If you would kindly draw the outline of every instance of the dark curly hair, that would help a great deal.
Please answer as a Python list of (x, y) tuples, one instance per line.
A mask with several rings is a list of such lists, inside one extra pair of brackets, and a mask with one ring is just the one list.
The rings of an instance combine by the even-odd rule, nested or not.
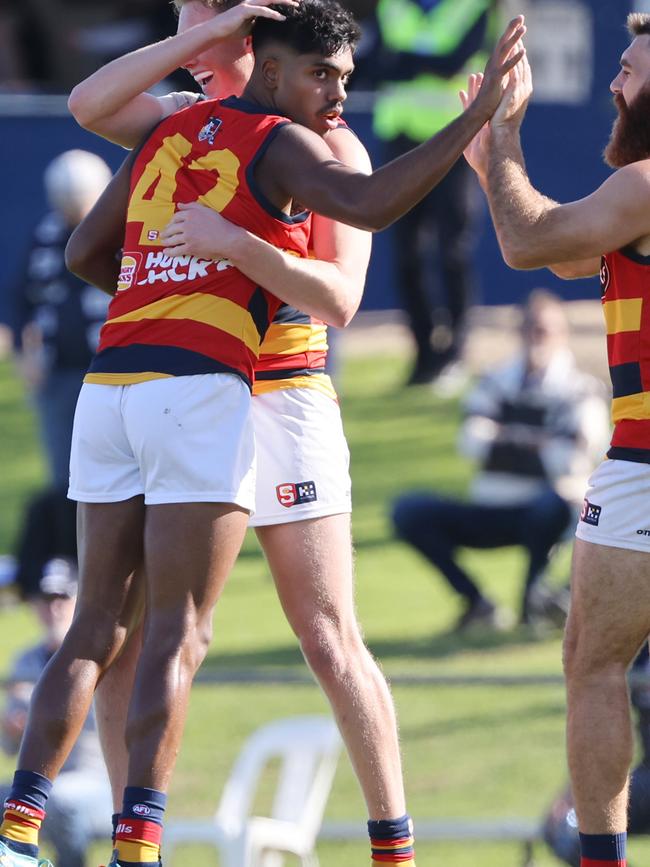
[(286, 16), (286, 21), (276, 21), (265, 18), (257, 18), (252, 31), (253, 50), (256, 54), (264, 44), (272, 40), (288, 45), (300, 54), (316, 53), (326, 57), (335, 55), (349, 46), (353, 50), (361, 35), (360, 29), (350, 12), (344, 8), (335, 0), (301, 0), (298, 6), (272, 6)]

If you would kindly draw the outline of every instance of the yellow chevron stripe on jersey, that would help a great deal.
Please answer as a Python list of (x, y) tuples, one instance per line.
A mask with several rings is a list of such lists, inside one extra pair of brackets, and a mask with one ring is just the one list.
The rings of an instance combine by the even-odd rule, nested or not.
[(84, 383), (111, 385), (125, 385), (136, 384), (156, 379), (169, 378), (173, 378), (172, 374), (161, 373), (157, 372), (142, 372), (140, 373), (87, 373), (84, 377)]
[(650, 418), (650, 392), (641, 392), (612, 399), (612, 421), (616, 422), (623, 419), (632, 419), (637, 420)]
[(321, 351), (327, 351), (327, 326), (323, 324), (306, 323), (302, 324), (288, 324), (272, 322), (265, 336), (261, 349), (263, 355), (294, 355), (306, 352)]
[(337, 395), (330, 377), (326, 374), (315, 374), (311, 375), (296, 376), (284, 379), (256, 380), (253, 387), (253, 396), (260, 395), (282, 390), (297, 388), (308, 388), (317, 390), (334, 400), (338, 400)]
[(139, 321), (147, 319), (162, 319), (189, 320), (211, 326), (227, 333), (243, 341), (249, 350), (257, 356), (259, 350), (260, 336), (251, 314), (244, 308), (231, 300), (204, 293), (195, 293), (188, 295), (174, 295), (166, 297), (117, 317), (107, 320), (106, 326), (122, 323)]
[(607, 334), (615, 334), (625, 332), (630, 332), (639, 331), (641, 327), (641, 318), (643, 302), (643, 298), (632, 298), (608, 301), (603, 304), (603, 310), (605, 319)]

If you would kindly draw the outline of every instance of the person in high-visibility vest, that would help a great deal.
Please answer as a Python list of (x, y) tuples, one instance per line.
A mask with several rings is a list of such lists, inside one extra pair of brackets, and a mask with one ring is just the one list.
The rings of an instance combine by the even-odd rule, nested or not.
[[(379, 0), (376, 11), (377, 28), (381, 47), (378, 66), (382, 79), (374, 110), (374, 131), (394, 157), (432, 136), (461, 112), (458, 91), (465, 87), (468, 72), (482, 70), (496, 33), (498, 0)], [(472, 261), (478, 234), (478, 223), (483, 207), (477, 184), (465, 161), (460, 159), (434, 191), (395, 226), (399, 292), (418, 351), (408, 384), (432, 382), (447, 366), (456, 362), (461, 354), (466, 314), (473, 300), (475, 282)]]

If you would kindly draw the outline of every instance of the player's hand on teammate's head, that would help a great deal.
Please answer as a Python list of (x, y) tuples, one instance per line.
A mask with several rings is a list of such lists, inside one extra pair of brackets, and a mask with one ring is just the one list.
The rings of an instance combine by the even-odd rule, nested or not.
[[(476, 173), (482, 185), (487, 177), (489, 148), (490, 144), (490, 132), (489, 123), (486, 123), (464, 151), (464, 156), (470, 166)], [(464, 111), (470, 107), (479, 93), (483, 79), (483, 73), (471, 73), (468, 78), (467, 91), (461, 90), (459, 94)]]
[(521, 60), (510, 72), (507, 85), (500, 103), (491, 121), (491, 127), (500, 127), (506, 125), (517, 129), (522, 123), (533, 88), (531, 71), (527, 56), (524, 54)]
[(275, 9), (270, 8), (271, 5), (284, 5), (290, 7), (295, 7), (299, 5), (300, 0), (242, 0), (242, 2), (215, 16), (209, 23), (214, 29), (215, 41), (238, 35), (243, 38), (249, 34), (256, 18), (262, 17), (280, 21), (285, 20), (285, 16)]
[(521, 41), (526, 31), (524, 18), (521, 14), (510, 21), (498, 42), (485, 68), (482, 84), (473, 103), (474, 107), (483, 112), (489, 117), (493, 115), (499, 105), (508, 81), (508, 76), (512, 69), (516, 67), (525, 55), (525, 50)]

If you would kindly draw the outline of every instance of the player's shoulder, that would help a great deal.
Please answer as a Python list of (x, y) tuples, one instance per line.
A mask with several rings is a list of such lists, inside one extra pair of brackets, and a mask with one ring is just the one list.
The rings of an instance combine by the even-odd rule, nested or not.
[(368, 173), (372, 171), (370, 157), (366, 148), (352, 129), (347, 124), (343, 123), (326, 134), (325, 141), (336, 158), (341, 162), (351, 167)]
[(317, 152), (322, 156), (323, 152), (331, 154), (331, 150), (322, 137), (301, 124), (285, 118), (286, 122), (281, 124), (275, 137), (273, 145), (275, 150), (283, 152), (287, 157), (296, 156), (306, 152)]
[(617, 169), (610, 179), (617, 187), (622, 189), (631, 194), (646, 194), (650, 188), (650, 159), (644, 159), (629, 164)]

